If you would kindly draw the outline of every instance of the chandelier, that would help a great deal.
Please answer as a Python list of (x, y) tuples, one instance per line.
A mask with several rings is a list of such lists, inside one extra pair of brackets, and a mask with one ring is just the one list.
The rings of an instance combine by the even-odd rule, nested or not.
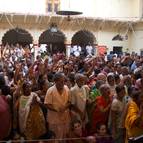
[(70, 7), (70, 0), (69, 1), (68, 0), (69, 4), (68, 8), (69, 6), (68, 10), (60, 10), (55, 13), (58, 15), (67, 16), (68, 17), (68, 21), (72, 20), (70, 18), (70, 16), (79, 15), (84, 14), (81, 12), (72, 10)]

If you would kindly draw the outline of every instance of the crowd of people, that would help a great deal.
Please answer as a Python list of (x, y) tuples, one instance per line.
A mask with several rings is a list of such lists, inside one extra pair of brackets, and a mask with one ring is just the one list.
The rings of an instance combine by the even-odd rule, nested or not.
[(55, 54), (51, 57), (46, 56), (43, 58), (38, 54), (35, 61), (29, 49), (26, 51), (17, 44), (13, 49), (7, 49), (1, 50), (0, 69), (0, 141), (13, 140), (19, 140), (21, 139), (29, 141), (45, 142), (66, 143), (126, 143), (131, 142), (136, 139), (142, 143), (143, 127), (143, 57), (136, 54), (127, 54), (118, 56), (114, 54), (111, 59), (107, 59), (103, 56), (86, 56), (88, 57), (70, 55), (72, 56), (67, 57), (62, 53)]

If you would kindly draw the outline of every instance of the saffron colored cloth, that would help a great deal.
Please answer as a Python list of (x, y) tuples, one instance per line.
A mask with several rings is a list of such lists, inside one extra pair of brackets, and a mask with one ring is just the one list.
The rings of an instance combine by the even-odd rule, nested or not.
[(64, 86), (63, 93), (61, 94), (60, 95), (55, 85), (51, 87), (50, 87), (47, 92), (46, 95), (44, 103), (47, 104), (49, 104), (53, 106), (53, 108), (57, 111), (49, 110), (48, 111), (47, 117), (47, 121), (49, 124), (49, 129), (55, 133), (57, 139), (60, 139), (65, 138), (65, 137), (69, 130), (70, 118), (70, 113), (68, 107), (65, 111), (61, 112), (59, 111), (61, 107), (62, 108), (66, 108), (67, 105), (69, 101), (69, 88), (66, 86)]
[[(142, 135), (143, 135), (143, 127), (136, 125), (135, 122), (138, 117), (139, 111), (139, 109), (137, 105), (134, 101), (130, 101), (128, 108), (128, 109), (125, 121), (125, 125), (127, 136), (128, 138), (132, 137), (136, 137)], [(143, 122), (143, 117), (141, 119)]]

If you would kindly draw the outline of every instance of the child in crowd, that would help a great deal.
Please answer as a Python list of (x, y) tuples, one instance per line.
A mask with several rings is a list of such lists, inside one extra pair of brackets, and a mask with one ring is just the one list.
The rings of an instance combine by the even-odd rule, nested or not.
[(114, 143), (113, 138), (112, 140), (112, 136), (109, 135), (107, 131), (107, 126), (106, 125), (102, 123), (98, 123), (96, 127), (96, 134), (95, 135), (96, 139), (96, 143)]
[(67, 139), (68, 138), (66, 143), (96, 143), (95, 138), (94, 136), (88, 136), (87, 138), (86, 134), (87, 135), (86, 131), (83, 130), (82, 125), (80, 120), (76, 119), (74, 120), (73, 120), (71, 124), (71, 128), (69, 134), (67, 135)]

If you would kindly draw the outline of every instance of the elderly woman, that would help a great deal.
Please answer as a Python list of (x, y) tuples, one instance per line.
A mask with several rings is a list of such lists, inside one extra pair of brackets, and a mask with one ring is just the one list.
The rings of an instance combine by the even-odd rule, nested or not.
[(105, 74), (103, 73), (99, 73), (97, 76), (97, 80), (101, 80), (105, 82), (103, 83), (106, 83), (107, 78)]
[(95, 132), (96, 126), (98, 122), (103, 122), (101, 123), (107, 124), (109, 112), (111, 104), (110, 95), (110, 89), (109, 85), (105, 84), (103, 84), (102, 86), (101, 84), (100, 90), (101, 96), (98, 96), (96, 99), (96, 106), (93, 112), (92, 125), (92, 131)]
[(31, 86), (29, 82), (28, 81), (24, 81), (22, 88), (23, 90), (23, 94), (24, 95), (20, 96), (19, 103), (19, 114), (18, 112), (19, 120), (19, 125), (21, 134), (27, 139), (31, 140), (33, 139), (37, 139), (44, 134), (45, 134), (46, 131), (45, 122), (44, 116), (39, 104), (40, 104), (40, 99), (35, 92), (31, 92)]
[(115, 80), (114, 73), (108, 73), (107, 78), (107, 82), (111, 90), (111, 94), (110, 95), (112, 99), (113, 97), (113, 95), (114, 97), (116, 93), (115, 88), (116, 84), (115, 86)]

